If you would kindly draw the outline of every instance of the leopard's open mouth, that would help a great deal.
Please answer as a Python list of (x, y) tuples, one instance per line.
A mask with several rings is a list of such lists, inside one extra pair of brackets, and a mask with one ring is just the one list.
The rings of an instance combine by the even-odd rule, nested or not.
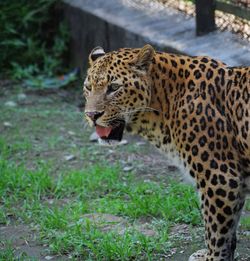
[(96, 125), (96, 132), (101, 139), (101, 140), (108, 141), (120, 141), (122, 140), (125, 124), (125, 122), (123, 121), (120, 122), (113, 125), (115, 126), (108, 127), (104, 127), (99, 125)]

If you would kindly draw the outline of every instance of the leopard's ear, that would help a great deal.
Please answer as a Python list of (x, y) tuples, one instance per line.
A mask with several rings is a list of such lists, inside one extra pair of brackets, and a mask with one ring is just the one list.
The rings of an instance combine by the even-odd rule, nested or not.
[(105, 52), (103, 48), (98, 46), (99, 47), (95, 47), (91, 52), (89, 55), (89, 64), (92, 65), (95, 60), (100, 57), (106, 54), (105, 53)]
[(151, 64), (155, 54), (155, 50), (154, 49), (151, 45), (148, 44), (141, 48), (134, 62), (134, 66), (135, 65), (137, 69), (144, 71), (148, 71), (148, 69), (150, 65)]

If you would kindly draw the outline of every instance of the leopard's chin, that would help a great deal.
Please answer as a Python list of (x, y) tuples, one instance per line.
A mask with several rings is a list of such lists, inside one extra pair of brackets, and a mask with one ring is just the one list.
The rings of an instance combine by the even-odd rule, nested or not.
[(126, 122), (122, 121), (118, 123), (114, 123), (113, 128), (111, 123), (111, 127), (105, 127), (97, 125), (96, 126), (96, 131), (99, 137), (99, 143), (101, 143), (103, 145), (112, 145), (121, 141), (123, 137), (123, 133), (125, 128), (125, 123)]

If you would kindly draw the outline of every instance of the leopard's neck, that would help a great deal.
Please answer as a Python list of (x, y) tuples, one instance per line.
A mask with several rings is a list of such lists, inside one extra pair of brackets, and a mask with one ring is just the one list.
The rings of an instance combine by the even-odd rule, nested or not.
[[(175, 55), (163, 54), (156, 54), (161, 56), (161, 59), (155, 59), (152, 66), (150, 71), (151, 83), (151, 99), (150, 103), (146, 112), (141, 112), (136, 115), (132, 124), (131, 123), (128, 127), (133, 133), (141, 135), (152, 143), (158, 148), (162, 150), (166, 150), (164, 147), (172, 142), (171, 131), (171, 122), (173, 107), (178, 101), (176, 97), (179, 95), (176, 95), (181, 84), (184, 86), (184, 80), (182, 81), (178, 80), (178, 84), (177, 82), (178, 72), (180, 68), (176, 64), (176, 67), (172, 65), (171, 60), (174, 60)], [(171, 147), (174, 147), (174, 144), (171, 144)]]

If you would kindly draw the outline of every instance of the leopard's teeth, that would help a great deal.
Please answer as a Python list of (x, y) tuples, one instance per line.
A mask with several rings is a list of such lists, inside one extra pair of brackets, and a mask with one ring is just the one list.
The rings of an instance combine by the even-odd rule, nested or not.
[(120, 142), (115, 140), (106, 140), (99, 138), (98, 141), (99, 145), (104, 146), (116, 146), (120, 144)]

